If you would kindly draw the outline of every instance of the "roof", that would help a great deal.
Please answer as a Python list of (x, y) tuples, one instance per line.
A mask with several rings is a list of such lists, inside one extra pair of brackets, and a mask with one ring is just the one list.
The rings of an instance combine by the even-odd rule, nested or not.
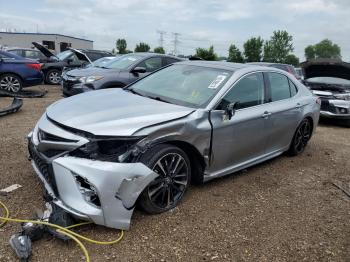
[(265, 62), (250, 62), (246, 64), (255, 65), (267, 66), (276, 65), (282, 65), (291, 66), (288, 64), (279, 63)]
[(179, 63), (201, 66), (211, 67), (229, 70), (236, 70), (247, 67), (251, 67), (252, 65), (237, 63), (228, 62), (212, 61), (196, 60), (192, 61), (190, 60), (188, 61), (184, 61)]
[(74, 39), (86, 41), (91, 42), (93, 42), (93, 40), (90, 40), (82, 38), (75, 37), (61, 34), (45, 33), (32, 33), (16, 32), (1, 32), (0, 30), (0, 34), (8, 34), (15, 35), (13, 34), (22, 35), (42, 35), (49, 36), (47, 35), (54, 36), (59, 36), (66, 37)]

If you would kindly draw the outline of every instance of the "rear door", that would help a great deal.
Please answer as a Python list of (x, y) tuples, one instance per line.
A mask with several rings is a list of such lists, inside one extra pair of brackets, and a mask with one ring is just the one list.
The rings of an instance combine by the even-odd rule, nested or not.
[[(222, 172), (229, 172), (245, 164), (255, 161), (264, 155), (268, 135), (266, 131), (266, 119), (264, 116), (268, 106), (265, 104), (266, 90), (264, 82), (263, 73), (259, 72), (246, 75), (233, 86), (230, 90), (223, 98), (217, 109), (211, 112), (211, 122), (213, 127), (212, 150), (212, 164), (210, 169), (211, 173)], [(224, 114), (224, 110), (228, 104), (234, 102), (238, 102), (239, 104), (234, 116), (230, 119), (225, 118)]]
[(267, 111), (269, 112), (268, 121), (268, 126), (267, 131), (269, 135), (268, 141), (266, 147), (266, 153), (272, 153), (281, 150), (286, 150), (289, 146), (297, 126), (302, 117), (302, 111), (301, 109), (302, 105), (300, 104), (296, 95), (298, 91), (297, 88), (287, 76), (283, 74), (275, 72), (266, 72), (265, 75), (269, 89), (269, 101)]

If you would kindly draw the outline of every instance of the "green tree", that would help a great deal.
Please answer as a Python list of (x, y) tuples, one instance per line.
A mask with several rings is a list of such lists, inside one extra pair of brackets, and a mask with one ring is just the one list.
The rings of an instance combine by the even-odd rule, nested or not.
[(265, 42), (264, 51), (264, 61), (271, 62), (282, 63), (283, 64), (288, 54), (294, 51), (292, 40), (293, 42), (293, 36), (289, 35), (287, 31), (283, 31), (279, 30), (273, 32), (273, 35), (270, 40)]
[(118, 54), (126, 54), (127, 43), (125, 39), (118, 39), (116, 42), (116, 49), (118, 50)]
[(157, 47), (155, 48), (154, 49), (154, 53), (166, 54), (165, 53), (165, 51), (163, 47)]
[(289, 54), (289, 56), (288, 54), (284, 62), (285, 64), (289, 64), (295, 66), (295, 67), (299, 67), (300, 62), (298, 57), (293, 54)]
[(305, 56), (307, 60), (321, 58), (326, 58), (341, 59), (341, 50), (339, 46), (328, 39), (325, 39), (320, 42), (314, 45), (310, 45), (305, 48)]
[(264, 41), (263, 40), (261, 37), (252, 37), (245, 42), (243, 46), (244, 47), (244, 51), (245, 61), (248, 62), (260, 62), (262, 59), (262, 54)]
[(217, 55), (214, 51), (214, 47), (212, 46), (210, 46), (209, 49), (203, 48), (198, 48), (197, 47), (195, 56), (198, 57), (202, 58), (204, 60), (213, 61), (217, 60)]
[(306, 47), (304, 52), (305, 52), (306, 61), (307, 60), (315, 59), (316, 58), (316, 54), (315, 47), (314, 45), (310, 45)]
[(227, 61), (230, 62), (243, 63), (244, 61), (241, 51), (233, 44), (231, 44), (229, 48), (229, 53)]
[(147, 43), (139, 42), (141, 43), (137, 44), (134, 51), (137, 52), (148, 52), (150, 51), (150, 47)]

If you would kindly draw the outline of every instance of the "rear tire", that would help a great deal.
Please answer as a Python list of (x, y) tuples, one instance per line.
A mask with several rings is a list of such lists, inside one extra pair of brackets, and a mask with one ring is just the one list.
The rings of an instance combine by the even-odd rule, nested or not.
[(289, 149), (288, 152), (290, 156), (296, 156), (302, 153), (307, 145), (307, 144), (311, 137), (312, 131), (312, 125), (310, 120), (306, 118), (305, 118), (299, 125), (294, 135)]
[(183, 197), (190, 184), (191, 178), (191, 168), (189, 159), (185, 152), (178, 147), (166, 144), (157, 145), (147, 151), (141, 156), (140, 161), (146, 165), (155, 172), (160, 175), (146, 187), (140, 196), (138, 204), (146, 213), (155, 214), (165, 212), (177, 206)]
[(0, 89), (11, 92), (15, 93), (19, 93), (22, 89), (23, 86), (21, 78), (19, 76), (12, 74), (4, 74), (0, 76)]
[(60, 83), (61, 79), (61, 71), (57, 69), (52, 69), (48, 71), (47, 72), (45, 77), (45, 81), (47, 84), (54, 85), (58, 85)]

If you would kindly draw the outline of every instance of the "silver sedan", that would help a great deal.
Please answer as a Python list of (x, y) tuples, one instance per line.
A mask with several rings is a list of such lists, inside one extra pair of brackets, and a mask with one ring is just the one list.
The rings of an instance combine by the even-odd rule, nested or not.
[(237, 171), (275, 157), (285, 152), (295, 156), (302, 153), (313, 133), (319, 120), (320, 100), (290, 74), (275, 68), (221, 62), (187, 61), (174, 64), (155, 72), (123, 89), (118, 88), (91, 92), (60, 100), (49, 107), (28, 137), (29, 147), (33, 168), (44, 184), (52, 202), (77, 218), (114, 228), (128, 229), (133, 211), (136, 204), (150, 214), (164, 212), (177, 206), (191, 183), (202, 183)]

